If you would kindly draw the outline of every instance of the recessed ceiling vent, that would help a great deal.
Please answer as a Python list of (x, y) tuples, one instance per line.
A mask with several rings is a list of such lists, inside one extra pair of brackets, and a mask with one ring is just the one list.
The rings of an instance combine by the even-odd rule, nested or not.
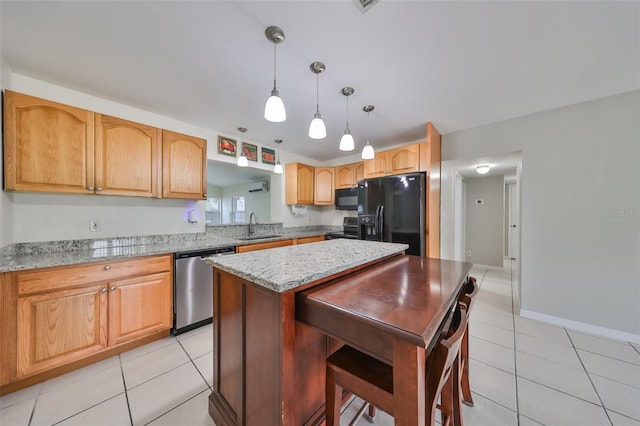
[(361, 12), (363, 13), (367, 11), (373, 7), (380, 0), (353, 0), (356, 5)]

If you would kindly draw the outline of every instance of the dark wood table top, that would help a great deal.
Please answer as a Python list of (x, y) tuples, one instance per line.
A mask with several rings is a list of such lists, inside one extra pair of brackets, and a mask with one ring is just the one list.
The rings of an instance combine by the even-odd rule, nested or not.
[(383, 263), (375, 265), (356, 274), (344, 277), (299, 293), (296, 299), (296, 319), (306, 323), (384, 360), (391, 361), (393, 357), (391, 351), (393, 340), (398, 339), (429, 350), (436, 334), (448, 311), (453, 306), (471, 267), (472, 263), (428, 258), (407, 255), (393, 258)]

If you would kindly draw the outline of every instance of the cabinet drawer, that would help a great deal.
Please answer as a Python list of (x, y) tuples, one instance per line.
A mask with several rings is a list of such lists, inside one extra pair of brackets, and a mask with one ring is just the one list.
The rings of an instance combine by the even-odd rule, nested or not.
[(41, 269), (30, 272), (21, 272), (16, 275), (19, 295), (23, 295), (44, 292), (93, 283), (103, 282), (135, 275), (143, 275), (172, 270), (172, 255), (164, 255), (131, 260), (115, 261)]

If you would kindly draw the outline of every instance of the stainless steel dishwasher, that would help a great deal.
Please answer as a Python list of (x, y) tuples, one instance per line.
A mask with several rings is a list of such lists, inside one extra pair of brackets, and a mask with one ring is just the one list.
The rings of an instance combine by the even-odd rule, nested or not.
[(179, 252), (175, 253), (174, 282), (174, 323), (171, 332), (176, 335), (212, 322), (213, 308), (213, 268), (202, 259), (207, 257), (234, 254), (236, 250), (234, 246), (220, 248)]

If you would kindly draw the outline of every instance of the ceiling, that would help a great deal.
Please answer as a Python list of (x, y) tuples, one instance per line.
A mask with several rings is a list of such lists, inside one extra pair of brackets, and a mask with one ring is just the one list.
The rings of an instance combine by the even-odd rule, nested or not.
[[(339, 89), (350, 85), (356, 92), (349, 99), (349, 125), (359, 151), (367, 139), (367, 114), (361, 110), (366, 103), (376, 106), (370, 117), (370, 140), (375, 149), (425, 138), (425, 122), (430, 121), (444, 134), (535, 112), (628, 91), (640, 89), (640, 2), (592, 1), (450, 1), (446, 2), (382, 0), (363, 14), (351, 0), (312, 1), (0, 1), (1, 53), (14, 72), (213, 130), (232, 137), (239, 135), (236, 127), (248, 127), (244, 140), (274, 148), (273, 139), (284, 139), (282, 149), (323, 162), (346, 156), (337, 147), (346, 122), (346, 101)], [(268, 25), (281, 26), (287, 39), (277, 47), (277, 85), (287, 109), (287, 121), (274, 124), (263, 119), (264, 104), (273, 86), (273, 45), (263, 34)], [(320, 109), (327, 126), (328, 138), (319, 141), (308, 138), (307, 129), (316, 107), (316, 76), (308, 67), (313, 61), (324, 61), (327, 70), (320, 75)]]

